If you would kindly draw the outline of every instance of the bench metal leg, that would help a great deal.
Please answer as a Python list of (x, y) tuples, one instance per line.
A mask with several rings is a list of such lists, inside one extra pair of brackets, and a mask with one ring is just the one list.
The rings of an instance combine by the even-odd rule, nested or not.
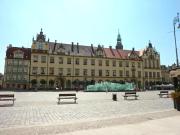
[(60, 99), (58, 99), (58, 104), (60, 104)]

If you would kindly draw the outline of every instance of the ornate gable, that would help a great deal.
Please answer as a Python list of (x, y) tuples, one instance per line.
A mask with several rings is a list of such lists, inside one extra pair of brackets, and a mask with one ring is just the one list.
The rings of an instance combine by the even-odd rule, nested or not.
[(131, 52), (128, 54), (128, 58), (131, 59), (140, 60), (141, 59), (137, 53), (135, 52), (134, 47)]
[(99, 57), (103, 57), (104, 53), (103, 48), (102, 46), (98, 45), (98, 47), (95, 52), (95, 55)]
[(57, 46), (57, 53), (60, 54), (65, 54), (65, 49), (62, 43), (61, 44)]

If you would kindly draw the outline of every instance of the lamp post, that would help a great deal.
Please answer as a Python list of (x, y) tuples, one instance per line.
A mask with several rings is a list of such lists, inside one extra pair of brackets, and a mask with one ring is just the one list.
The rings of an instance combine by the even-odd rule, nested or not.
[[(175, 66), (179, 67), (178, 54), (177, 48), (176, 37), (176, 33), (175, 29), (176, 23), (179, 23), (179, 13), (176, 14), (178, 15), (174, 18), (173, 22), (174, 30), (174, 37), (175, 43), (176, 57), (176, 61), (177, 65)], [(180, 25), (180, 24), (179, 24), (178, 29)]]

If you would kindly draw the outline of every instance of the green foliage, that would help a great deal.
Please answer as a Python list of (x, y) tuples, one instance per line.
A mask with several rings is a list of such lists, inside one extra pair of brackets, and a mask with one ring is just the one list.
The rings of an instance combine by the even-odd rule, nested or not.
[(46, 84), (46, 81), (43, 79), (41, 79), (40, 82), (42, 84)]
[(32, 79), (34, 80), (31, 80), (31, 84), (33, 85), (37, 84), (37, 80), (36, 79)]

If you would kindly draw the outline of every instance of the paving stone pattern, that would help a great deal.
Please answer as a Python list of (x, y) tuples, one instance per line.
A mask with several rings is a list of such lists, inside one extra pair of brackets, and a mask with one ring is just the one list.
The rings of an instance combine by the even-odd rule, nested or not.
[(76, 105), (72, 99), (64, 100), (61, 104), (57, 104), (57, 99), (59, 92), (13, 92), (1, 91), (0, 94), (5, 93), (14, 93), (16, 100), (14, 106), (8, 106), (12, 103), (10, 101), (6, 101), (0, 102), (0, 129), (13, 128), (17, 128), (29, 126), (36, 126), (54, 124), (61, 124), (71, 122), (76, 122), (86, 120), (101, 119), (109, 117), (114, 117), (146, 113), (162, 111), (171, 110), (173, 109), (173, 103), (171, 98), (159, 98), (158, 93), (160, 92), (158, 91), (137, 92), (139, 96), (138, 100), (124, 100), (123, 98), (124, 92), (120, 92), (116, 93), (117, 95), (118, 101), (112, 101), (112, 93), (100, 92), (96, 92), (92, 93), (88, 92), (78, 92), (77, 95), (78, 99)]

